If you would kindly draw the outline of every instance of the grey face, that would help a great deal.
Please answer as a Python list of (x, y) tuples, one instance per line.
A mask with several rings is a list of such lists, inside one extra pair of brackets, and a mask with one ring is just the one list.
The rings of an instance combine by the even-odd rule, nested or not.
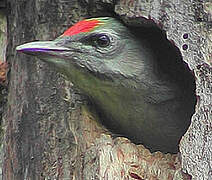
[(136, 41), (134, 36), (130, 33), (128, 29), (118, 21), (112, 18), (104, 18), (105, 23), (91, 32), (81, 33), (71, 36), (61, 36), (53, 41), (44, 41), (28, 43), (17, 47), (17, 50), (28, 54), (35, 55), (41, 59), (56, 66), (63, 73), (64, 69), (67, 70), (67, 66), (69, 66), (71, 71), (72, 66), (84, 68), (84, 70), (111, 78), (115, 75), (121, 77), (133, 78), (135, 79), (151, 67), (152, 62), (151, 61), (152, 57), (149, 56), (150, 54), (147, 49)]
[[(87, 34), (82, 34), (76, 35), (72, 37), (62, 37), (57, 39), (56, 46), (68, 48), (71, 52), (67, 51), (60, 54), (66, 59), (70, 59), (70, 63), (75, 63), (80, 67), (85, 68), (90, 71), (94, 73), (102, 74), (108, 76), (119, 75), (117, 76), (134, 77), (141, 70), (142, 64), (142, 60), (135, 56), (139, 53), (143, 53), (141, 49), (137, 49), (142, 45), (139, 46), (134, 39), (134, 36), (129, 33), (126, 28), (122, 25), (120, 29), (108, 29), (106, 28), (102, 30), (99, 29), (91, 33)], [(148, 53), (143, 52), (144, 55)]]

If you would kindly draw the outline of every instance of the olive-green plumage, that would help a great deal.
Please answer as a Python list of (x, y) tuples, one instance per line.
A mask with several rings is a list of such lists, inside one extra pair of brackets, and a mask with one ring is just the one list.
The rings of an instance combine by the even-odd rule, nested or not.
[(103, 124), (115, 133), (123, 135), (130, 138), (134, 142), (143, 144), (153, 151), (159, 150), (163, 152), (177, 152), (179, 140), (189, 126), (191, 116), (194, 112), (195, 101), (193, 82), (187, 82), (183, 79), (181, 80), (172, 74), (166, 74), (166, 66), (158, 60), (155, 54), (150, 48), (146, 40), (138, 39), (129, 29), (116, 19), (112, 18), (96, 18), (92, 20), (93, 25), (78, 24), (79, 27), (75, 26), (58, 38), (53, 41), (38, 41), (24, 44), (17, 47), (17, 51), (36, 56), (42, 60), (54, 66), (58, 71), (67, 76), (68, 79), (86, 95), (88, 96), (100, 118)]

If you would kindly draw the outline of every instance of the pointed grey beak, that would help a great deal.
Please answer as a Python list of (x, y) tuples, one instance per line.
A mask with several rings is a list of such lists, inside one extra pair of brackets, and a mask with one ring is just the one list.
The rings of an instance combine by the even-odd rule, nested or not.
[(32, 55), (37, 57), (43, 61), (51, 64), (58, 67), (63, 67), (67, 66), (68, 61), (65, 60), (67, 55), (68, 56), (69, 56), (74, 52), (70, 51), (72, 50), (61, 45), (59, 45), (58, 41), (34, 41), (36, 42), (32, 42), (21, 45), (16, 47), (16, 50), (19, 52), (26, 53), (24, 54)]
[(36, 42), (32, 42), (17, 46), (16, 49), (17, 51), (22, 52), (28, 54), (34, 55), (38, 54), (35, 52), (42, 52), (40, 53), (45, 52), (66, 51), (70, 51), (70, 49), (62, 46), (58, 46), (55, 41), (34, 41)]

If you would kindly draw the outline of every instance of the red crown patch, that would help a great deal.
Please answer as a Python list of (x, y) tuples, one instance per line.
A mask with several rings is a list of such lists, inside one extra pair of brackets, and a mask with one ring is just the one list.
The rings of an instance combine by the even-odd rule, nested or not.
[(74, 25), (72, 26), (63, 33), (62, 36), (70, 36), (80, 33), (85, 32), (89, 32), (101, 24), (103, 23), (100, 20), (96, 19), (87, 19), (89, 20), (84, 20), (80, 21)]

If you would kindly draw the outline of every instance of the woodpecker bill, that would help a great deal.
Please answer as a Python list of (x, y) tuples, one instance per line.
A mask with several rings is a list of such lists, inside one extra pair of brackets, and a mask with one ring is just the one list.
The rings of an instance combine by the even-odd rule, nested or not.
[(154, 52), (146, 45), (146, 41), (137, 38), (126, 26), (116, 19), (107, 17), (82, 20), (64, 32), (61, 36), (52, 41), (39, 41), (27, 43), (17, 47), (16, 50), (23, 53), (35, 56), (52, 66), (58, 71), (63, 74), (78, 88), (88, 97), (98, 114), (102, 124), (113, 132), (127, 137), (137, 144), (141, 143), (147, 147), (152, 151), (158, 151), (176, 153), (178, 150), (178, 145), (181, 138), (188, 128), (192, 114), (193, 114), (196, 100), (194, 90), (188, 82), (183, 85), (174, 81), (171, 75), (167, 75), (160, 71), (157, 59), (154, 55)]

